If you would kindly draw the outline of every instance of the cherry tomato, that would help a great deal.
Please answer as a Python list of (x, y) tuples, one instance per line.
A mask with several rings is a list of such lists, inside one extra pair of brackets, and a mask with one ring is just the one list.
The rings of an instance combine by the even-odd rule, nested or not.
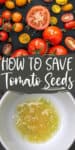
[(0, 27), (1, 27), (3, 23), (3, 20), (0, 16)]
[(29, 54), (33, 54), (31, 55), (37, 54), (44, 55), (47, 51), (47, 45), (45, 41), (43, 39), (39, 38), (36, 38), (34, 39), (29, 43), (28, 48)]
[(11, 20), (11, 17), (12, 13), (8, 10), (6, 10), (2, 12), (2, 18), (8, 21), (9, 20)]
[(75, 28), (75, 20), (73, 21), (72, 21), (65, 23), (64, 28), (68, 30)]
[(27, 24), (31, 27), (37, 30), (42, 30), (46, 28), (50, 23), (50, 13), (48, 9), (46, 7), (39, 5), (40, 6), (35, 6), (30, 9), (27, 14), (26, 19)]
[(48, 54), (54, 54), (58, 56), (61, 55), (67, 55), (68, 53), (67, 49), (63, 46), (62, 45), (59, 45), (55, 46), (49, 49)]
[(65, 44), (70, 50), (75, 51), (75, 39), (73, 37), (69, 37), (69, 36), (65, 38)]
[(0, 0), (0, 4), (5, 4), (6, 0)]
[(5, 22), (3, 25), (3, 30), (9, 32), (12, 30), (12, 24), (9, 22)]
[(4, 31), (0, 31), (0, 41), (4, 42), (5, 41), (8, 39), (8, 33)]
[(28, 56), (28, 52), (26, 50), (22, 49), (18, 49), (16, 50), (12, 53), (11, 57), (19, 57), (24, 56)]
[(65, 22), (69, 22), (73, 20), (74, 20), (74, 15), (71, 13), (66, 13), (61, 16), (61, 21), (67, 23)]
[(52, 45), (57, 45), (61, 42), (63, 37), (63, 33), (62, 33), (61, 29), (55, 26), (49, 26), (49, 27), (45, 29), (43, 33), (43, 37), (45, 40), (49, 40)]

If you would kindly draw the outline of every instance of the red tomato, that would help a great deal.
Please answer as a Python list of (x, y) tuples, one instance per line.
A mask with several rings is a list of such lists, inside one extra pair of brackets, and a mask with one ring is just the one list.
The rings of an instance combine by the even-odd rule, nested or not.
[(4, 42), (5, 41), (8, 39), (8, 33), (4, 31), (0, 31), (0, 41)]
[(47, 28), (50, 23), (50, 14), (49, 10), (45, 7), (40, 5), (37, 6), (33, 6), (28, 12), (26, 18), (26, 20), (29, 26), (37, 30), (42, 30), (46, 28), (46, 26)]
[(0, 16), (0, 28), (2, 26), (3, 22), (2, 18)]
[(12, 30), (12, 24), (9, 22), (5, 22), (3, 25), (3, 30), (9, 32)]
[(57, 45), (61, 42), (63, 37), (63, 33), (62, 33), (61, 29), (55, 26), (50, 26), (44, 30), (43, 34), (43, 38), (46, 40), (51, 41), (49, 42), (53, 45)]
[(67, 55), (68, 53), (67, 49), (63, 46), (61, 45), (56, 45), (58, 46), (51, 47), (48, 52), (48, 54), (54, 54), (58, 56), (61, 55)]
[(70, 50), (75, 51), (75, 39), (73, 37), (69, 37), (69, 36), (65, 38), (65, 44)]
[(16, 50), (12, 53), (11, 57), (19, 57), (24, 56), (28, 56), (28, 52), (26, 50), (22, 49), (18, 49)]
[(31, 55), (38, 54), (42, 55), (46, 54), (47, 50), (47, 45), (45, 41), (43, 39), (39, 38), (36, 38), (34, 39), (29, 43), (28, 48), (29, 54), (33, 54)]
[(10, 20), (11, 18), (12, 13), (8, 10), (6, 10), (2, 12), (2, 18), (6, 20)]
[(0, 4), (4, 4), (6, 1), (7, 0), (0, 0)]
[(67, 23), (65, 22), (69, 22), (73, 20), (74, 20), (74, 15), (71, 13), (66, 13), (62, 15), (61, 20), (61, 21)]
[(73, 21), (71, 21), (67, 23), (65, 23), (64, 28), (69, 30), (75, 28), (75, 20)]

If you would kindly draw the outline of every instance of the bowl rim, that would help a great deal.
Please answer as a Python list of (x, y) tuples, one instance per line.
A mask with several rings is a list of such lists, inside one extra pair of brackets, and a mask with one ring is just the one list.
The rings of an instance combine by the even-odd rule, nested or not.
[[(19, 92), (14, 92), (14, 91), (6, 91), (0, 100), (0, 109), (7, 95), (9, 95), (12, 92), (12, 93), (19, 93)], [(5, 150), (10, 150), (9, 147), (6, 145), (3, 139), (2, 139), (2, 137), (0, 136), (0, 143), (1, 143), (1, 145), (3, 146), (3, 148), (5, 148)], [(67, 91), (67, 92), (64, 91), (64, 93), (66, 93), (70, 98), (73, 103), (75, 105), (75, 100), (72, 94), (70, 92)], [(73, 139), (73, 141), (71, 142), (70, 146), (68, 144), (67, 149), (71, 147), (71, 145), (72, 145), (75, 139)], [(62, 93), (62, 91), (58, 91), (58, 93)], [(34, 93), (34, 94), (39, 94), (39, 93)], [(53, 94), (53, 93), (50, 93), (50, 94)], [(24, 94), (26, 94), (25, 92)], [(40, 93), (40, 94), (42, 94)], [(54, 93), (54, 94), (56, 94)], [(49, 94), (49, 93), (48, 93)]]

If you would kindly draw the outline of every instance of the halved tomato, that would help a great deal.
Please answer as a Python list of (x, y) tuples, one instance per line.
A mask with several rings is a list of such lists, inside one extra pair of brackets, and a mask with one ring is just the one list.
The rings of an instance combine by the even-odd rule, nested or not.
[(75, 51), (75, 39), (72, 37), (69, 36), (65, 38), (65, 44), (70, 50)]
[(46, 26), (47, 28), (50, 23), (50, 14), (49, 10), (45, 7), (40, 5), (37, 6), (33, 6), (28, 12), (26, 17), (26, 21), (29, 26), (37, 30), (42, 30), (46, 28)]

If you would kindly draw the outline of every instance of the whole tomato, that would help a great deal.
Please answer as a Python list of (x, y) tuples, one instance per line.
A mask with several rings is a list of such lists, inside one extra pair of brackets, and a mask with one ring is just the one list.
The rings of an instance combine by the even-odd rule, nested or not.
[(6, 20), (7, 21), (11, 20), (12, 13), (8, 10), (6, 10), (2, 12), (2, 18)]
[(50, 26), (44, 30), (43, 35), (44, 40), (48, 41), (53, 45), (57, 45), (61, 43), (59, 42), (61, 42), (63, 37), (63, 33), (62, 33), (61, 29), (56, 26)]
[(68, 30), (73, 29), (75, 29), (75, 20), (68, 22), (64, 24), (64, 28)]
[(0, 16), (0, 27), (1, 27), (3, 23), (3, 20)]
[(0, 31), (0, 41), (3, 42), (7, 40), (8, 38), (8, 33), (4, 31)]
[(15, 58), (15, 57), (28, 56), (28, 52), (24, 49), (18, 49), (16, 50), (12, 53), (11, 57)]
[(5, 22), (2, 27), (3, 27), (3, 30), (7, 32), (10, 32), (12, 29), (12, 24), (9, 22)]
[(61, 45), (56, 45), (58, 46), (51, 47), (48, 52), (48, 54), (53, 54), (58, 56), (61, 55), (67, 55), (68, 53), (67, 49), (63, 46)]
[(32, 40), (31, 41), (28, 46), (28, 50), (29, 54), (34, 55), (34, 54), (38, 54), (42, 55), (46, 54), (47, 50), (47, 45), (45, 41), (43, 39), (39, 38), (36, 38)]

